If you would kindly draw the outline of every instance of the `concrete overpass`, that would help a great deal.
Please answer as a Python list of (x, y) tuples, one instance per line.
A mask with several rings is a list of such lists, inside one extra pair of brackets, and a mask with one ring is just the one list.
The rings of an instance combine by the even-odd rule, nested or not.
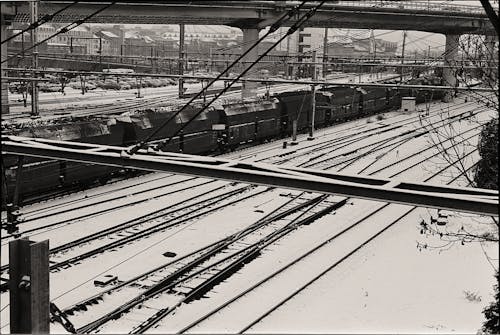
[[(495, 35), (494, 29), (481, 7), (458, 5), (438, 5), (409, 1), (339, 1), (329, 1), (304, 25), (310, 27), (350, 28), (369, 29), (406, 30), (415, 30), (447, 34), (470, 34)], [(225, 25), (242, 28), (263, 28), (271, 24), (284, 12), (290, 9), (301, 1), (146, 1), (142, 2), (120, 1), (89, 20), (90, 23), (143, 24), (182, 24)], [(94, 1), (82, 1), (55, 17), (51, 22), (71, 22), (81, 19), (102, 7), (102, 2)], [(41, 1), (39, 7), (39, 17), (53, 13), (67, 5), (71, 1)], [(13, 22), (29, 22), (29, 8), (26, 2), (19, 2)], [(317, 2), (310, 2), (303, 7), (303, 12), (314, 6)]]
[[(326, 3), (303, 26), (316, 27), (402, 30), (415, 30), (446, 34), (445, 63), (452, 65), (458, 53), (458, 42), (461, 34), (477, 34), (490, 36), (494, 41), (495, 29), (481, 7), (474, 6), (433, 4), (421, 2), (403, 1), (341, 1), (333, 0)], [(147, 1), (141, 2), (119, 1), (90, 19), (87, 23), (148, 24), (194, 24), (226, 25), (240, 28), (243, 32), (243, 43), (248, 46), (259, 37), (259, 31), (273, 23), (285, 12), (297, 5), (301, 1), (266, 1), (248, 0), (250, 1)], [(85, 18), (110, 2), (88, 1), (81, 1), (53, 18), (52, 22), (72, 22)], [(9, 8), (2, 2), (2, 35), (5, 36), (6, 23), (29, 23), (29, 7), (27, 2), (8, 2)], [(38, 10), (39, 17), (53, 13), (67, 6), (72, 1), (41, 1)], [(443, 74), (446, 85), (454, 86), (456, 81), (451, 69), (446, 69)], [(244, 97), (252, 95), (256, 84), (247, 84), (242, 91)], [(252, 61), (258, 58), (258, 51), (256, 47), (244, 60)], [(300, 12), (304, 12), (315, 6), (318, 2), (308, 2)], [(288, 21), (288, 25), (294, 24), (300, 14)], [(9, 110), (2, 99), (2, 112)], [(1, 92), (8, 94), (3, 86)], [(7, 54), (2, 51), (2, 59)]]

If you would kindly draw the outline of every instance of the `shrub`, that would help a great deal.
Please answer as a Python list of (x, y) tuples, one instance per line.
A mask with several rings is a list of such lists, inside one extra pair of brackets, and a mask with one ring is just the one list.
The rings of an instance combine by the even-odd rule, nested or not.
[(478, 146), (479, 153), (481, 157), (476, 167), (474, 177), (477, 187), (491, 189), (498, 189), (498, 151), (497, 147), (498, 139), (498, 117), (488, 122), (482, 129)]
[(494, 289), (495, 293), (494, 301), (488, 306), (483, 310), (484, 316), (485, 314), (486, 321), (483, 325), (482, 329), (485, 333), (492, 334), (500, 334), (500, 320), (499, 313), (500, 295), (498, 283), (500, 279), (498, 270), (495, 275), (497, 284)]

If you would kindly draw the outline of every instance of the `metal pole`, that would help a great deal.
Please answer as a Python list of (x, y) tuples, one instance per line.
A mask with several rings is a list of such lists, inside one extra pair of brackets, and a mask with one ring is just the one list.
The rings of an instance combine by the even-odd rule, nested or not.
[[(315, 85), (311, 85), (311, 115), (311, 123), (308, 140), (313, 140), (314, 138), (315, 115), (316, 107), (316, 101), (315, 99), (316, 89)], [(317, 80), (316, 61), (316, 51), (313, 51), (312, 56), (313, 67), (312, 79), (313, 81)]]
[[(31, 85), (32, 90), (31, 95), (31, 116), (39, 116), (38, 107), (38, 81), (34, 80)], [(31, 24), (36, 23), (38, 16), (38, 1), (31, 1), (30, 4), (30, 20)], [(38, 67), (38, 47), (34, 47), (32, 50), (32, 67), (35, 71)], [(31, 33), (31, 45), (34, 46), (37, 42), (37, 30), (32, 28)], [(32, 77), (35, 79), (37, 75), (34, 71)]]
[(326, 78), (327, 74), (327, 67), (328, 49), (328, 28), (325, 28), (324, 32), (323, 49), (323, 78)]
[(38, 242), (30, 241), (26, 239), (18, 239), (13, 241), (9, 242), (9, 285), (10, 319), (10, 333), (45, 334), (49, 334), (50, 328), (49, 274), (49, 240)]
[[(180, 24), (179, 46), (179, 75), (183, 75), (184, 73), (184, 38), (185, 26), (184, 24)], [(183, 78), (179, 78), (178, 84), (179, 88), (179, 98), (183, 98), (184, 94), (184, 80)]]
[[(402, 51), (401, 60), (401, 64), (404, 65), (405, 49), (406, 35), (406, 31), (403, 31), (403, 38)], [(404, 68), (402, 67), (401, 66), (400, 82), (404, 81), (403, 80), (403, 72)]]
[(292, 73), (294, 71), (291, 71), (289, 63), (290, 57), (290, 40), (291, 36), (288, 36), (287, 38), (286, 51), (286, 68), (285, 77), (287, 79), (291, 79)]
[(103, 38), (99, 37), (99, 61), (101, 65), (102, 62), (102, 39)]
[(292, 122), (292, 140), (291, 145), (295, 145), (298, 144), (297, 139), (297, 119), (294, 118)]
[(24, 156), (18, 156), (18, 161), (16, 173), (16, 181), (14, 193), (13, 198), (13, 205), (14, 207), (18, 207), (19, 203), (19, 195), (22, 185), (22, 176), (24, 161)]

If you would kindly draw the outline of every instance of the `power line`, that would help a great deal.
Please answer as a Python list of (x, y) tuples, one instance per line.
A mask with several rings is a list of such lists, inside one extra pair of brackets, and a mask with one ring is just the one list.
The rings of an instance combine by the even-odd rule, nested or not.
[[(272, 33), (274, 33), (283, 23), (283, 22), (297, 13), (304, 5), (307, 1), (303, 1), (300, 5), (296, 6), (277, 20), (270, 28), (268, 32), (251, 46), (250, 48), (243, 53), (229, 66), (215, 78), (203, 89), (194, 96), (178, 111), (168, 119), (159, 127), (147, 136), (145, 140), (141, 141), (127, 152), (130, 156), (138, 151), (171, 121), (195, 100), (207, 91), (209, 86), (211, 86), (225, 74), (263, 40)], [(172, 136), (174, 136), (188, 124), (193, 120), (191, 119), (184, 125)], [(209, 106), (215, 99), (210, 102), (210, 103), (200, 110), (196, 116)], [(246, 73), (254, 65), (251, 64), (242, 74)], [(234, 82), (233, 83), (221, 92), (225, 92)], [(168, 142), (173, 138), (171, 136)], [(262, 56), (257, 59), (261, 60)], [(241, 73), (238, 78), (238, 80), (241, 76)]]
[(65, 10), (79, 2), (77, 1), (74, 2), (69, 4), (61, 9), (60, 9), (52, 14), (49, 14), (45, 15), (39, 20), (31, 24), (26, 28), (19, 32), (11, 36), (0, 42), (0, 44), (3, 44), (30, 30), (34, 30), (35, 29), (41, 25), (50, 21), (57, 15)]
[(25, 52), (30, 50), (60, 34), (65, 33), (77, 27), (93, 17), (116, 3), (116, 1), (114, 1), (107, 5), (106, 5), (100, 9), (91, 14), (87, 15), (85, 18), (77, 20), (67, 25), (52, 35), (39, 42), (34, 44), (28, 48), (24, 49), (17, 53), (5, 59), (1, 63), (6, 62), (13, 58), (25, 53)]
[[(163, 145), (169, 144), (174, 137), (188, 125), (194, 120), (204, 111), (215, 101), (221, 96), (233, 85), (242, 77), (256, 64), (268, 53), (272, 50), (288, 36), (292, 34), (304, 24), (309, 18), (313, 16), (318, 9), (327, 1), (323, 0), (315, 7), (311, 9), (305, 14), (299, 18), (295, 24), (290, 27), (285, 35), (283, 36), (269, 48), (261, 55), (230, 83), (220, 92), (207, 104), (191, 117), (188, 122), (184, 124), (169, 137), (164, 143), (157, 146), (158, 149)], [(182, 108), (184, 109), (187, 105)]]

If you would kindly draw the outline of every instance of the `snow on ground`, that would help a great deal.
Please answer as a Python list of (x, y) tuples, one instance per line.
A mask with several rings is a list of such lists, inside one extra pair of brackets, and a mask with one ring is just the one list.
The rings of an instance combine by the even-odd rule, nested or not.
[[(250, 333), (414, 333), (476, 333), (483, 321), (482, 309), (492, 301), (493, 269), (487, 261), (479, 244), (453, 245), (449, 250), (433, 249), (418, 250), (416, 241), (421, 239), (417, 222), (419, 214), (415, 214), (389, 229), (374, 242), (369, 244), (280, 308), (247, 332)], [(498, 259), (497, 245), (488, 245), (488, 253)], [(467, 298), (467, 293), (477, 294), (478, 299), (472, 300)], [(440, 245), (439, 239), (431, 239), (433, 244)]]
[[(417, 249), (417, 242), (440, 245), (436, 236), (419, 235), (420, 216), (429, 217), (429, 211), (420, 209), (389, 229), (249, 330), (268, 333), (302, 332), (422, 332), (426, 333), (475, 332), (482, 323), (481, 309), (491, 300), (493, 272), (478, 244), (456, 245), (440, 254), (438, 249)], [(240, 230), (256, 221), (291, 198), (280, 195), (291, 193), (282, 189), (276, 189), (216, 213), (124, 246), (90, 259), (51, 275), (51, 297), (61, 309), (103, 290), (93, 285), (93, 279), (105, 274), (115, 274), (123, 281), (182, 256)], [(150, 333), (176, 331), (283, 266), (350, 225), (382, 203), (364, 200), (353, 200), (354, 205), (347, 205), (308, 226), (299, 228), (289, 236), (265, 249), (263, 254), (207, 294), (207, 298), (182, 306)], [(189, 331), (198, 333), (215, 332), (237, 332), (317, 274), (340, 259), (368, 237), (386, 226), (409, 206), (391, 205), (311, 255), (308, 261), (302, 261), (212, 317)], [(165, 197), (166, 201), (150, 200), (154, 196), (162, 195), (163, 189), (138, 195), (138, 199), (149, 200), (127, 210), (115, 211), (39, 235), (35, 239), (50, 238), (52, 247), (132, 218), (201, 193), (202, 187), (193, 187), (188, 190)], [(258, 160), (286, 152), (300, 151), (309, 146), (386, 124), (392, 124), (418, 114), (385, 113), (386, 118), (375, 123), (363, 119), (316, 131), (315, 141), (306, 141), (306, 135), (299, 135), (299, 145), (282, 150), (282, 140), (229, 153), (221, 157)], [(112, 199), (109, 193), (97, 195), (105, 190), (117, 190), (113, 195), (124, 195), (186, 178), (177, 176), (154, 180), (166, 174), (150, 174), (55, 200), (53, 204), (61, 208), (78, 203), (92, 204), (100, 199), (103, 204), (95, 205), (94, 211), (120, 202)], [(366, 174), (398, 159), (398, 153), (390, 152), (377, 161), (378, 152), (365, 157), (342, 172), (355, 173), (368, 164), (376, 161)], [(410, 170), (402, 176), (422, 180), (445, 162), (437, 158)], [(399, 159), (429, 145), (424, 136), (400, 146)], [(29, 206), (30, 215), (41, 215), (37, 212), (51, 212), (50, 202)], [(78, 318), (80, 325), (97, 317), (102, 306)], [(117, 332), (127, 327), (124, 320), (106, 326), (106, 332)], [(389, 137), (383, 133), (359, 142), (356, 147)], [(379, 175), (386, 176), (404, 167), (399, 164)], [(167, 251), (175, 252), (178, 256), (167, 259), (162, 254)], [(462, 121), (459, 130), (466, 130), (474, 125)], [(491, 246), (484, 246), (492, 257), (499, 257)], [(435, 103), (431, 109), (437, 110), (451, 104)], [(8, 304), (7, 294), (1, 294), (2, 308)], [(8, 320), (8, 307), (1, 311), (2, 320)], [(196, 183), (191, 181), (168, 189), (167, 191)], [(127, 322), (138, 324), (134, 313)], [(126, 189), (119, 188), (138, 184), (142, 186)], [(70, 217), (76, 213), (69, 212), (59, 218)], [(2, 331), (6, 330), (6, 322), (2, 321)], [(445, 180), (439, 176), (434, 182)], [(7, 260), (2, 254), (2, 264)], [(61, 330), (58, 325), (51, 330)]]

